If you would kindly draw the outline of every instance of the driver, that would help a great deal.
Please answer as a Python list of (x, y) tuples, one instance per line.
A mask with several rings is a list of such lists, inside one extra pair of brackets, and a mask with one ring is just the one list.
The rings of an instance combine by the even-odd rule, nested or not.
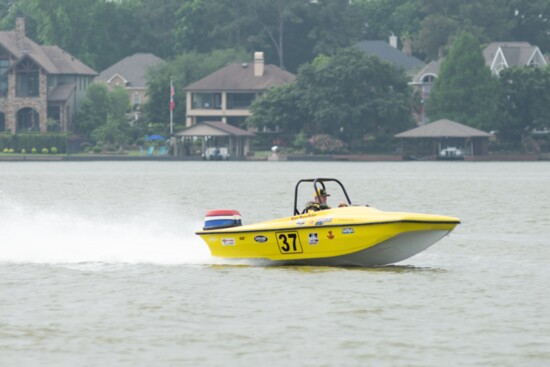
[(306, 210), (307, 212), (323, 210), (328, 209), (330, 209), (330, 205), (329, 207), (327, 203), (327, 198), (331, 194), (327, 194), (325, 189), (317, 189), (314, 195), (314, 200), (316, 201), (311, 201), (306, 204)]

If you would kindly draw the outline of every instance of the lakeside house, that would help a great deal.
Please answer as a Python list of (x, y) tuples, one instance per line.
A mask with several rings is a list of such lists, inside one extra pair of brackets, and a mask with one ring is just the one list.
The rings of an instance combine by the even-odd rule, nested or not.
[(295, 81), (295, 76), (275, 65), (264, 64), (264, 52), (255, 52), (253, 66), (245, 62), (238, 64), (230, 64), (195, 82), (186, 87), (186, 126), (191, 126), (204, 121), (221, 121), (240, 128), (244, 127), (246, 118), (251, 115), (249, 108), (251, 104), (257, 97), (270, 88)]
[(121, 87), (127, 90), (132, 108), (134, 112), (134, 119), (138, 119), (143, 105), (147, 103), (149, 98), (147, 94), (147, 74), (150, 68), (166, 62), (152, 53), (136, 53), (117, 62), (99, 73), (94, 81), (105, 83), (108, 87), (111, 90), (117, 87)]
[[(538, 46), (534, 46), (526, 42), (493, 42), (486, 46), (482, 52), (485, 61), (485, 65), (490, 69), (493, 75), (498, 75), (501, 70), (514, 66), (527, 67), (545, 67), (548, 63)], [(432, 61), (423, 67), (413, 78), (410, 84), (420, 93), (421, 103), (416, 119), (419, 124), (423, 124), (429, 121), (429, 118), (425, 115), (424, 106), (429, 97), (433, 83), (438, 76), (441, 64), (445, 58)]]
[[(253, 136), (246, 127), (246, 119), (251, 115), (250, 106), (255, 99), (270, 88), (295, 81), (295, 76), (275, 65), (265, 64), (263, 52), (254, 52), (254, 64), (250, 66), (247, 62), (230, 64), (195, 82), (186, 87), (186, 129), (175, 134), (180, 138), (180, 143), (186, 146), (195, 138), (199, 137), (210, 142), (202, 145), (201, 154), (205, 155), (205, 151), (211, 143), (218, 147), (222, 145), (228, 149), (231, 157), (241, 158), (248, 154), (249, 148), (249, 140)], [(179, 149), (180, 154), (191, 154), (190, 149)]]
[(377, 57), (382, 60), (390, 63), (398, 67), (403, 69), (410, 78), (414, 76), (416, 72), (424, 67), (426, 63), (412, 55), (412, 50), (409, 39), (405, 38), (403, 40), (403, 50), (398, 50), (397, 40), (397, 36), (390, 36), (389, 43), (381, 40), (364, 40), (359, 42), (356, 46), (357, 47), (368, 55)]
[(10, 131), (14, 133), (33, 131), (71, 131), (74, 118), (88, 87), (98, 73), (56, 45), (39, 45), (25, 35), (25, 19), (21, 17), (16, 19), (16, 26), (14, 31), (6, 31), (0, 32), (0, 132)]

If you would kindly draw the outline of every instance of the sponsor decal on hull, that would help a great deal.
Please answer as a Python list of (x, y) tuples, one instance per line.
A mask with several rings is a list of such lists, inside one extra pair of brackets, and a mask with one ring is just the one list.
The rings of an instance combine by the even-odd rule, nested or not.
[(317, 245), (319, 241), (317, 233), (309, 233), (308, 238), (308, 243), (311, 245)]
[(342, 234), (354, 234), (354, 229), (352, 228), (342, 228)]
[(233, 238), (222, 238), (222, 245), (225, 246), (234, 246), (235, 244), (235, 239)]
[(254, 240), (259, 243), (264, 243), (268, 241), (268, 238), (267, 237), (262, 235), (259, 235), (254, 237)]

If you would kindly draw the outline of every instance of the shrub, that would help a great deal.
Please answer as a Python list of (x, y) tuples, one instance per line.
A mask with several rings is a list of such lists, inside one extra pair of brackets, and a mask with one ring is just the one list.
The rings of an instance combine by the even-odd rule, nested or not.
[(44, 154), (48, 154), (49, 152), (48, 148), (44, 148), (46, 147), (42, 148), (41, 153)]
[(26, 151), (23, 147), (21, 150), (21, 154), (26, 154)]
[(36, 154), (37, 152), (37, 150), (34, 146), (31, 150), (32, 155), (33, 154)]
[(314, 153), (319, 153), (323, 154), (332, 153), (342, 153), (346, 152), (346, 146), (342, 141), (331, 136), (326, 134), (320, 134), (314, 136), (309, 139), (309, 143)]
[(102, 151), (102, 147), (100, 146), (97, 146), (93, 147), (92, 151), (95, 153), (101, 153)]
[(9, 148), (4, 148), (3, 151), (3, 153), (9, 153)]
[(58, 153), (58, 149), (54, 146), (55, 147), (51, 147), (50, 152), (52, 154), (56, 154)]

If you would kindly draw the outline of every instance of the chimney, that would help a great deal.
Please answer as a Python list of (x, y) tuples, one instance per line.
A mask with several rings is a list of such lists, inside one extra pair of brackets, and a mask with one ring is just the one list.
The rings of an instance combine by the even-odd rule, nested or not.
[(389, 43), (391, 47), (392, 45), (392, 47), (397, 49), (397, 38), (396, 36), (392, 34), (389, 38)]
[(25, 49), (24, 41), (26, 36), (25, 27), (25, 18), (23, 17), (17, 17), (16, 20), (15, 35), (16, 33), (16, 43), (17, 47), (21, 50)]
[(412, 56), (412, 47), (410, 38), (408, 36), (404, 36), (403, 38), (402, 36), (402, 41), (403, 47), (402, 52), (409, 56)]
[(23, 17), (17, 17), (16, 20), (16, 28), (15, 30), (18, 36), (26, 37), (25, 36), (25, 18)]
[(260, 77), (264, 75), (264, 53), (262, 52), (255, 52), (254, 55), (254, 76), (256, 77)]

